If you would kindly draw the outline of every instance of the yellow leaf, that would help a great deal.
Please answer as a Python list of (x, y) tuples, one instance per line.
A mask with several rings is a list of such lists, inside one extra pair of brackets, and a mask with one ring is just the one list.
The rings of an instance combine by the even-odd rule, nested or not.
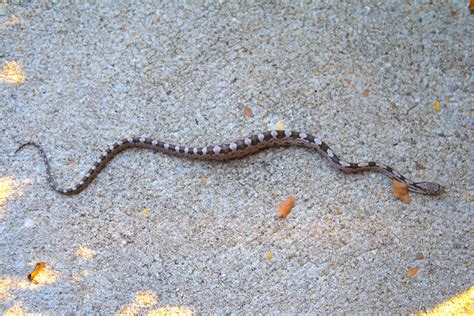
[(145, 216), (149, 214), (149, 210), (145, 209), (142, 210), (142, 211)]
[(440, 102), (438, 101), (436, 101), (434, 105), (434, 108), (436, 112), (439, 112), (441, 108)]
[(268, 260), (272, 260), (273, 259), (273, 255), (272, 252), (269, 252), (267, 255)]
[(279, 120), (276, 124), (276, 125), (275, 129), (279, 131), (284, 130), (285, 128), (285, 121), (283, 120)]
[(23, 83), (25, 79), (25, 74), (23, 70), (19, 64), (13, 61), (6, 61), (3, 67), (2, 73), (0, 75), (0, 80), (6, 81), (7, 83), (14, 84), (18, 84), (16, 85)]

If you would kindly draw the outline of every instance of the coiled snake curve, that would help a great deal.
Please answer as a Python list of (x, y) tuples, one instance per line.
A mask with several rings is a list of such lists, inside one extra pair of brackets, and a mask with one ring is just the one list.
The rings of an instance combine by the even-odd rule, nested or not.
[(101, 155), (83, 178), (77, 184), (70, 188), (60, 188), (52, 178), (49, 161), (41, 146), (33, 142), (23, 143), (16, 152), (30, 145), (38, 148), (44, 160), (49, 184), (53, 190), (65, 195), (77, 194), (85, 189), (117, 154), (129, 148), (144, 148), (169, 154), (187, 157), (192, 159), (229, 160), (240, 158), (260, 151), (269, 147), (292, 146), (302, 146), (314, 149), (329, 161), (332, 167), (348, 173), (359, 172), (369, 170), (378, 171), (395, 180), (407, 184), (409, 191), (432, 195), (444, 192), (443, 186), (433, 182), (414, 182), (408, 179), (392, 168), (386, 165), (372, 161), (359, 163), (352, 163), (342, 160), (319, 138), (306, 133), (286, 130), (273, 130), (255, 134), (233, 142), (205, 147), (191, 147), (176, 145), (156, 140), (141, 137), (127, 138), (116, 142), (103, 151)]

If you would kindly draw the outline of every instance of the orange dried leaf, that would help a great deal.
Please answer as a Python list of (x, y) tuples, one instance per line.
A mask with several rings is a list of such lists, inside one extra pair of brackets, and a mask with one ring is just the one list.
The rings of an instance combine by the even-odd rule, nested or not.
[(414, 268), (409, 268), (407, 271), (407, 275), (410, 277), (414, 277), (417, 273), (419, 270), (420, 269), (416, 267)]
[(470, 0), (469, 4), (469, 8), (471, 13), (474, 13), (474, 0)]
[(273, 259), (273, 255), (272, 252), (269, 252), (267, 255), (268, 260), (272, 261), (271, 260)]
[(406, 184), (393, 179), (392, 178), (393, 196), (401, 200), (405, 203), (410, 203), (411, 199), (408, 193), (408, 187)]
[(294, 209), (295, 204), (295, 200), (294, 196), (290, 196), (290, 197), (281, 203), (277, 212), (277, 217), (280, 218), (285, 218), (291, 211), (293, 207)]
[(39, 283), (37, 279), (43, 272), (46, 264), (45, 262), (40, 262), (38, 263), (37, 263), (33, 271), (28, 275), (28, 279), (32, 282), (36, 284), (40, 284)]
[(364, 90), (362, 94), (364, 97), (368, 97), (369, 95), (369, 90)]
[(252, 109), (248, 107), (245, 106), (244, 109), (244, 114), (248, 117), (250, 118), (253, 117), (254, 114), (253, 113)]

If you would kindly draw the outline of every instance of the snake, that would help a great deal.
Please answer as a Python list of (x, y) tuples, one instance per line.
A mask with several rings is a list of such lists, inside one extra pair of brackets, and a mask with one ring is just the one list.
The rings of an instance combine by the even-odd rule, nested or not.
[(430, 195), (435, 195), (444, 192), (444, 187), (434, 182), (413, 182), (391, 167), (374, 161), (354, 163), (340, 159), (329, 146), (318, 137), (306, 133), (289, 130), (272, 130), (270, 131), (260, 132), (232, 142), (202, 147), (183, 146), (144, 137), (130, 137), (117, 141), (103, 150), (99, 157), (90, 169), (78, 183), (68, 188), (61, 188), (52, 177), (50, 164), (47, 156), (41, 145), (35, 142), (27, 142), (19, 146), (15, 153), (27, 146), (33, 146), (37, 148), (42, 156), (45, 163), (48, 183), (53, 190), (64, 195), (72, 195), (77, 194), (87, 188), (112, 159), (124, 150), (132, 148), (142, 148), (171, 155), (181, 156), (186, 158), (225, 161), (241, 158), (261, 151), (267, 148), (274, 147), (300, 146), (314, 149), (325, 158), (331, 166), (346, 173), (353, 173), (365, 171), (374, 171), (379, 172), (398, 182), (405, 184), (410, 191)]

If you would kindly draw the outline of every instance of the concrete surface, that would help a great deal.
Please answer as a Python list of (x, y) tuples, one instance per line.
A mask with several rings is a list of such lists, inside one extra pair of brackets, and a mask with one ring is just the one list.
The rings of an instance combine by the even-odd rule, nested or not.
[[(364, 313), (375, 312), (412, 313), (429, 310), (472, 287), (473, 205), (473, 20), (464, 1), (433, 4), (402, 1), (389, 4), (309, 3), (276, 4), (251, 2), (239, 4), (117, 4), (112, 1), (80, 1), (76, 4), (33, 3), (2, 4), (0, 54), (3, 75), (0, 85), (1, 143), (0, 161), (1, 193), (0, 295), (2, 312), (30, 312), (52, 314), (71, 312), (104, 313), (192, 312), (197, 313)], [(222, 142), (274, 127), (282, 120), (286, 127), (320, 135), (340, 156), (352, 161), (375, 160), (391, 165), (413, 179), (437, 181), (448, 187), (448, 192), (438, 197), (413, 194), (410, 205), (393, 198), (389, 179), (379, 174), (345, 175), (331, 168), (317, 153), (301, 148), (276, 149), (228, 163), (193, 161), (135, 149), (119, 155), (85, 192), (71, 197), (56, 194), (47, 185), (44, 166), (38, 152), (31, 148), (14, 155), (17, 144), (30, 140), (40, 141), (47, 152), (57, 181), (66, 186), (75, 183), (107, 145), (122, 137), (143, 135), (175, 143), (196, 145)], [(275, 217), (279, 203), (293, 194), (297, 205), (285, 220)], [(40, 261), (50, 267), (40, 284), (32, 284), (26, 277)], [(244, 116), (244, 106), (253, 109), (253, 117)]]

